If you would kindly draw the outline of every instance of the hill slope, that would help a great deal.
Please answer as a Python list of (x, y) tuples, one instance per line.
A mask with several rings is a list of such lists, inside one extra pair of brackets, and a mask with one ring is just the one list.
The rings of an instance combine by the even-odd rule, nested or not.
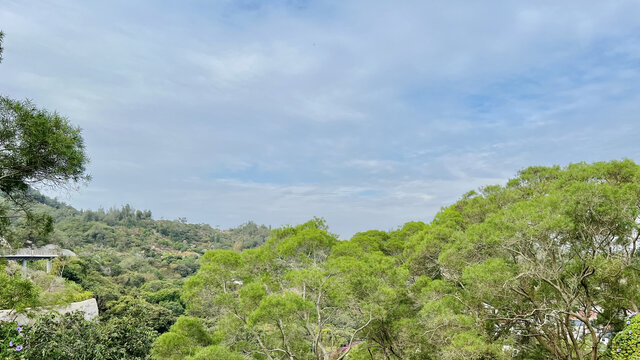
[[(268, 227), (249, 222), (229, 230), (220, 230), (205, 224), (190, 224), (183, 220), (154, 220), (150, 210), (140, 211), (126, 205), (119, 209), (78, 210), (66, 204), (39, 194), (35, 194), (36, 203), (33, 210), (38, 213), (47, 213), (53, 218), (53, 232), (47, 236), (31, 230), (28, 225), (17, 224), (12, 234), (15, 243), (39, 246), (52, 243), (74, 251), (79, 257), (57, 261), (54, 265), (53, 272), (79, 284), (95, 296), (102, 311), (108, 309), (108, 303), (127, 295), (140, 296), (151, 303), (161, 304), (177, 316), (185, 310), (180, 301), (178, 291), (184, 279), (198, 270), (200, 257), (205, 251), (213, 249), (231, 249), (238, 250), (256, 247), (264, 243), (270, 232)], [(40, 269), (44, 265), (36, 263), (29, 266), (34, 269)]]

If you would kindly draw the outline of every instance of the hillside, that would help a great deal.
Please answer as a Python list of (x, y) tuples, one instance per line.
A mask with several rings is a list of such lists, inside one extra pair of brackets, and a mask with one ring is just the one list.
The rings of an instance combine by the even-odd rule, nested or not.
[(35, 210), (50, 214), (54, 221), (54, 236), (50, 239), (33, 238), (37, 243), (52, 242), (77, 251), (86, 246), (96, 249), (112, 249), (128, 252), (134, 251), (164, 253), (194, 253), (203, 254), (205, 250), (234, 248), (238, 250), (256, 247), (262, 244), (268, 236), (270, 229), (265, 226), (249, 222), (232, 229), (224, 230), (213, 228), (207, 224), (189, 224), (185, 219), (171, 220), (153, 220), (151, 210), (137, 210), (128, 205), (118, 208), (91, 210), (78, 210), (66, 204), (39, 194), (34, 194), (38, 204)]
[[(238, 251), (259, 246), (264, 243), (270, 232), (268, 227), (250, 222), (228, 230), (220, 230), (205, 224), (190, 224), (183, 220), (154, 220), (150, 211), (135, 210), (128, 204), (119, 209), (80, 210), (32, 191), (29, 215), (17, 217), (5, 231), (4, 246), (8, 243), (16, 247), (55, 244), (75, 252), (79, 256), (54, 260), (51, 274), (46, 274), (44, 261), (31, 262), (25, 275), (18, 264), (0, 262), (0, 308), (21, 310), (53, 305), (64, 306), (72, 302), (96, 298), (100, 313), (99, 322), (85, 322), (81, 315), (66, 315), (62, 323), (43, 315), (28, 329), (33, 339), (48, 339), (44, 342), (25, 341), (24, 345), (37, 352), (46, 353), (48, 359), (55, 353), (67, 359), (81, 345), (92, 358), (131, 358), (135, 354), (146, 358), (152, 341), (158, 334), (165, 333), (186, 308), (180, 294), (184, 280), (199, 269), (201, 255), (211, 249), (232, 249)], [(75, 336), (76, 326), (93, 335), (88, 338), (78, 338), (79, 343), (68, 345), (70, 349), (64, 350), (56, 337)], [(0, 333), (10, 337), (9, 324), (1, 323)], [(4, 342), (0, 354), (8, 351)], [(15, 340), (20, 340), (19, 334), (15, 333)], [(64, 328), (75, 335), (66, 334)]]
[[(249, 222), (229, 230), (220, 230), (205, 224), (190, 224), (183, 220), (154, 220), (150, 210), (141, 211), (126, 205), (119, 209), (78, 210), (61, 202), (36, 193), (35, 197), (34, 213), (51, 215), (53, 230), (50, 234), (42, 235), (37, 231), (33, 231), (26, 221), (17, 224), (7, 238), (11, 243), (39, 246), (52, 243), (74, 251), (79, 257), (54, 264), (54, 272), (81, 285), (84, 289), (89, 290), (97, 297), (101, 310), (107, 310), (107, 301), (114, 301), (125, 295), (139, 295), (141, 290), (170, 288), (176, 291), (172, 298), (173, 303), (167, 306), (176, 314), (183, 313), (183, 307), (178, 299), (177, 289), (181, 286), (182, 280), (198, 270), (200, 257), (205, 251), (215, 249), (233, 249), (237, 251), (258, 246), (264, 243), (270, 232), (268, 227)], [(30, 267), (37, 269), (43, 265), (35, 263)]]

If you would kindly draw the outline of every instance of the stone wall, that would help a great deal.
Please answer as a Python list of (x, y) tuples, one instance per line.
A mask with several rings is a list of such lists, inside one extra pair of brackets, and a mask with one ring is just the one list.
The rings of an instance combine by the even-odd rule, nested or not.
[[(56, 306), (43, 308), (27, 309), (27, 312), (39, 314), (53, 311), (62, 314), (78, 311), (84, 312), (84, 318), (87, 320), (92, 320), (99, 315), (97, 303), (95, 297), (84, 301), (72, 303), (65, 306)], [(0, 310), (0, 321), (16, 321), (22, 324), (29, 324), (33, 323), (33, 319), (31, 319), (25, 314), (19, 314), (12, 310)]]

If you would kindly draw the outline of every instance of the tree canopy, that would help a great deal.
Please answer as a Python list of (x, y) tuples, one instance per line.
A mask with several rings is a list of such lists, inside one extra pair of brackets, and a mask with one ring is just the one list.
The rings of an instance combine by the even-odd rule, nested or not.
[[(629, 160), (588, 164), (582, 163), (561, 167), (533, 167), (523, 170), (504, 186), (487, 186), (464, 195), (457, 203), (443, 208), (430, 224), (411, 223), (391, 232), (369, 231), (358, 234), (348, 241), (337, 241), (320, 218), (301, 225), (275, 229), (264, 246), (239, 253), (225, 250), (208, 251), (202, 258), (198, 273), (187, 280), (181, 294), (189, 315), (202, 319), (212, 335), (216, 350), (256, 359), (562, 359), (596, 360), (612, 350), (607, 345), (609, 337), (623, 329), (630, 313), (638, 309), (640, 289), (638, 242), (640, 235), (640, 166)], [(635, 352), (635, 337), (619, 335), (614, 342), (627, 354)], [(206, 345), (187, 350), (197, 355)]]
[(40, 184), (54, 186), (61, 186), (69, 182), (77, 182), (89, 179), (84, 170), (89, 159), (84, 150), (84, 144), (79, 128), (72, 125), (64, 118), (57, 114), (35, 107), (31, 102), (13, 100), (6, 97), (0, 97), (0, 165), (2, 172), (0, 179), (0, 190), (9, 196), (18, 191), (25, 191), (29, 185)]

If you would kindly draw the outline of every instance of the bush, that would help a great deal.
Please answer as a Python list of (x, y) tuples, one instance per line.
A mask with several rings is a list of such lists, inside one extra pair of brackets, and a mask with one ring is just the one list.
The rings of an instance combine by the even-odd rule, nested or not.
[(22, 279), (20, 275), (7, 275), (4, 266), (0, 263), (0, 309), (14, 309), (18, 312), (20, 312), (26, 308), (36, 306), (38, 303), (39, 295), (37, 289), (33, 283), (26, 279)]
[(24, 335), (22, 327), (17, 322), (0, 322), (0, 359), (24, 359)]
[(33, 360), (71, 360), (90, 359), (111, 360), (122, 359), (139, 360), (146, 359), (157, 333), (139, 319), (132, 317), (113, 318), (103, 322), (86, 321), (80, 312), (59, 316), (52, 313), (40, 316), (32, 326), (25, 327), (24, 346), (24, 357)]
[(608, 348), (606, 358), (609, 358), (613, 360), (640, 360), (640, 316), (633, 314), (627, 319), (625, 328), (616, 334)]

